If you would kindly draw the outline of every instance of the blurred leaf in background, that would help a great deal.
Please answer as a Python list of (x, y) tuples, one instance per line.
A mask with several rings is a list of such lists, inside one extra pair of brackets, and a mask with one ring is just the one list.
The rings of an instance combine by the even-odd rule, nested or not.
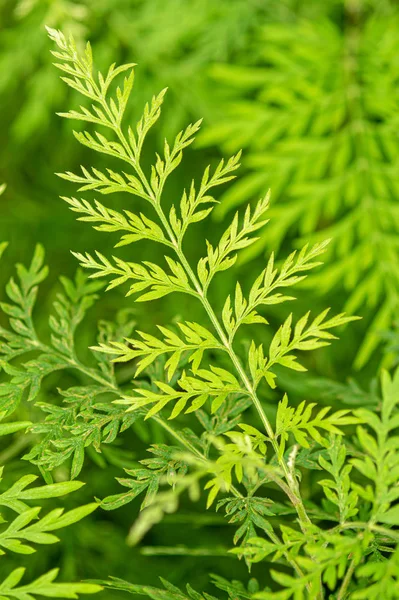
[(399, 231), (399, 191), (397, 174), (399, 161), (398, 110), (399, 65), (397, 55), (398, 10), (396, 3), (347, 0), (343, 2), (325, 3), (324, 17), (297, 18), (289, 25), (273, 20), (257, 30), (257, 38), (251, 42), (255, 51), (247, 65), (221, 63), (210, 68), (217, 86), (224, 85), (225, 90), (214, 125), (202, 135), (202, 146), (218, 144), (228, 153), (240, 148), (247, 149), (244, 161), (248, 171), (223, 197), (216, 214), (221, 218), (229, 211), (259, 194), (266, 187), (272, 187), (272, 227), (261, 238), (256, 246), (243, 253), (243, 261), (270, 248), (304, 239), (315, 241), (331, 238), (329, 260), (320, 274), (310, 279), (309, 284), (318, 295), (335, 293), (338, 302), (350, 312), (362, 314), (366, 319), (365, 336), (356, 356), (355, 367), (365, 366), (381, 339), (381, 332), (389, 327), (398, 309), (399, 269), (397, 235)]

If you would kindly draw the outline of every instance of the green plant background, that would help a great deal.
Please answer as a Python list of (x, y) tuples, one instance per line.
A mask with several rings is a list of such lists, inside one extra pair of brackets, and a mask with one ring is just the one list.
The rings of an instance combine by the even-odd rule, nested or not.
[[(204, 225), (190, 241), (186, 252), (195, 256), (204, 237), (218, 235), (224, 228), (223, 217), (232, 207), (272, 189), (272, 221), (251, 263), (243, 255), (239, 267), (242, 280), (252, 279), (271, 247), (279, 246), (279, 258), (285, 257), (297, 244), (299, 237), (334, 237), (326, 268), (299, 290), (295, 313), (332, 306), (336, 312), (348, 305), (364, 318), (345, 330), (337, 343), (307, 359), (308, 374), (282, 379), (281, 386), (295, 397), (359, 405), (372, 398), (374, 381), (382, 363), (391, 365), (397, 355), (395, 321), (399, 289), (398, 234), (399, 223), (398, 142), (399, 65), (395, 42), (399, 20), (397, 3), (380, 0), (302, 0), (189, 0), (88, 0), (84, 2), (61, 0), (3, 0), (0, 7), (0, 181), (8, 185), (0, 201), (0, 239), (11, 242), (0, 272), (2, 290), (16, 262), (29, 263), (37, 241), (45, 247), (51, 274), (42, 286), (36, 317), (44, 331), (49, 309), (59, 288), (59, 275), (73, 276), (77, 265), (69, 250), (90, 251), (98, 247), (98, 234), (76, 220), (58, 195), (74, 193), (70, 185), (53, 174), (64, 170), (77, 171), (87, 155), (71, 134), (72, 124), (54, 114), (76, 105), (76, 99), (59, 79), (49, 57), (50, 44), (44, 30), (44, 24), (72, 33), (80, 45), (90, 38), (99, 66), (130, 61), (138, 63), (135, 99), (130, 118), (140, 115), (145, 101), (166, 86), (170, 87), (158, 134), (151, 137), (144, 160), (151, 160), (163, 136), (173, 136), (186, 123), (204, 117), (203, 133), (193, 151), (187, 154), (185, 171), (170, 189), (171, 195), (197, 173), (225, 153), (244, 148), (243, 166), (233, 187), (226, 193), (220, 191), (220, 204), (211, 235)], [(98, 512), (61, 534), (62, 543), (25, 560), (32, 577), (57, 564), (65, 579), (103, 578), (107, 573), (136, 582), (155, 584), (154, 574), (164, 576), (177, 585), (190, 581), (195, 589), (210, 590), (208, 573), (215, 571), (229, 579), (248, 580), (245, 564), (225, 554), (230, 545), (230, 530), (216, 514), (205, 518), (201, 507), (185, 502), (179, 514), (168, 517), (136, 549), (125, 546), (127, 528), (137, 511), (138, 501), (114, 513)], [(72, 505), (117, 492), (118, 465), (107, 466), (93, 453), (83, 472), (87, 487), (66, 501)], [(84, 357), (94, 338), (97, 319), (113, 319), (118, 308), (130, 309), (131, 303), (116, 291), (107, 293), (95, 306), (88, 321), (80, 329), (78, 350)], [(147, 442), (163, 442), (163, 435), (154, 424), (119, 439), (125, 465), (142, 456)], [(144, 303), (132, 310), (134, 321), (151, 325), (172, 320), (185, 307), (167, 298), (156, 305)], [(8, 470), (8, 483), (27, 471), (17, 439), (11, 453), (5, 444), (0, 455)], [(367, 209), (364, 200), (372, 197), (378, 218), (352, 227), (345, 226), (352, 212)], [(360, 114), (337, 114), (337, 109), (348, 91), (357, 98)], [(40, 399), (55, 403), (57, 386), (63, 384), (53, 375), (45, 385)], [(366, 159), (375, 179), (367, 187), (357, 169), (360, 158)], [(19, 556), (0, 562), (0, 576), (22, 561)], [(356, 89), (347, 84), (344, 75), (348, 60), (357, 78)], [(176, 556), (168, 548), (178, 545), (201, 549), (200, 558), (187, 550)], [(278, 322), (289, 313), (287, 307), (270, 311), (270, 322)], [(354, 121), (363, 133), (355, 141), (344, 138)], [(152, 252), (145, 243), (135, 249), (137, 262)], [(112, 237), (102, 236), (104, 253), (112, 248)], [(348, 59), (347, 47), (355, 35), (357, 47)], [(233, 275), (225, 275), (218, 290), (231, 285)], [(115, 598), (119, 592), (103, 592), (101, 598)], [(262, 578), (261, 568), (254, 567), (253, 575)], [(25, 408), (30, 418), (37, 418), (31, 408)], [(366, 254), (372, 244), (376, 244), (371, 257)], [(123, 198), (116, 201), (126, 209)]]

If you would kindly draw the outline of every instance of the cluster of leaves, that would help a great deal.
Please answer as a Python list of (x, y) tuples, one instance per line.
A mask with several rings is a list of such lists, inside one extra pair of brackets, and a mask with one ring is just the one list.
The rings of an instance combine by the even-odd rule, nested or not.
[[(116, 245), (128, 246), (145, 238), (162, 247), (166, 255), (162, 262), (128, 262), (121, 256), (75, 253), (82, 267), (90, 271), (90, 280), (63, 282), (66, 295), (55, 304), (58, 317), (50, 321), (53, 339), (36, 361), (40, 365), (57, 356), (57, 368), (72, 368), (92, 379), (96, 385), (74, 387), (63, 393), (60, 407), (41, 406), (51, 415), (34, 429), (42, 439), (28, 456), (50, 472), (63, 461), (72, 460), (72, 477), (79, 473), (85, 447), (92, 445), (97, 451), (140, 418), (153, 419), (174, 439), (174, 445), (160, 444), (150, 446), (152, 457), (126, 469), (126, 476), (118, 480), (128, 491), (105, 498), (101, 504), (105, 510), (116, 510), (145, 492), (140, 514), (129, 531), (128, 541), (133, 545), (166, 516), (176, 511), (184, 494), (197, 501), (206, 490), (208, 508), (215, 506), (236, 529), (233, 552), (250, 566), (260, 561), (275, 562), (265, 588), (252, 582), (248, 587), (216, 577), (215, 584), (231, 597), (322, 600), (326, 588), (338, 598), (394, 598), (397, 591), (397, 494), (398, 458), (396, 438), (399, 376), (383, 375), (381, 413), (363, 409), (332, 411), (329, 407), (317, 408), (314, 403), (290, 404), (286, 395), (273, 412), (267, 402), (275, 393), (280, 370), (305, 371), (305, 354), (332, 342), (331, 330), (353, 319), (342, 314), (328, 318), (327, 311), (310, 318), (309, 312), (295, 322), (291, 314), (271, 337), (267, 348), (242, 332), (269, 328), (264, 308), (293, 299), (279, 291), (303, 280), (309, 271), (317, 266), (327, 244), (319, 243), (291, 255), (279, 266), (272, 256), (247, 293), (241, 285), (218, 306), (212, 305), (208, 293), (219, 273), (232, 268), (240, 250), (255, 244), (265, 223), (268, 197), (247, 208), (242, 218), (237, 214), (216, 243), (206, 242), (205, 254), (192, 265), (185, 252), (186, 233), (210, 215), (215, 205), (211, 189), (230, 180), (238, 166), (238, 155), (205, 172), (198, 186), (194, 181), (181, 195), (180, 202), (169, 203), (164, 191), (168, 178), (181, 162), (184, 149), (191, 144), (200, 124), (189, 125), (170, 145), (167, 141), (148, 173), (141, 156), (145, 138), (159, 117), (165, 92), (153, 97), (135, 127), (125, 125), (125, 112), (132, 91), (134, 65), (112, 66), (105, 75), (94, 70), (90, 44), (82, 55), (60, 31), (48, 30), (57, 47), (53, 53), (66, 83), (91, 101), (90, 106), (62, 114), (94, 128), (74, 134), (78, 141), (94, 151), (113, 157), (115, 166), (106, 172), (84, 166), (80, 175), (69, 171), (61, 177), (80, 186), (80, 191), (92, 190), (109, 196), (123, 192), (137, 197), (144, 210), (120, 212), (95, 200), (64, 198), (74, 212), (101, 232), (122, 234)], [(151, 302), (176, 293), (186, 295), (188, 303), (200, 303), (207, 319), (200, 323), (179, 319), (177, 323), (160, 325), (158, 334), (126, 328), (120, 336), (104, 335), (92, 349), (99, 363), (97, 367), (85, 366), (74, 353), (73, 334), (104, 277), (109, 289), (122, 286), (140, 302)], [(6, 371), (13, 379), (6, 394), (19, 383), (32, 400), (40, 381), (33, 381), (31, 361), (19, 368), (8, 365), (26, 347), (44, 350), (32, 326), (31, 309), (38, 281), (44, 277), (39, 250), (29, 270), (18, 267), (21, 285), (11, 282), (6, 290), (15, 305), (5, 305), (14, 333), (5, 329)], [(187, 595), (166, 581), (164, 591), (112, 579), (105, 584), (111, 588), (156, 598), (210, 598), (187, 587)], [(113, 362), (133, 365), (136, 381), (122, 386), (115, 374)], [(304, 469), (324, 496), (321, 502), (314, 493), (310, 502), (304, 497), (301, 482)], [(187, 428), (185, 414), (194, 413), (202, 430)], [(356, 434), (346, 442), (343, 429), (356, 427)], [(113, 404), (99, 403), (99, 394), (108, 394)], [(247, 418), (249, 407), (253, 408), (258, 424)], [(136, 377), (150, 374), (150, 385)], [(101, 422), (100, 431), (92, 432), (97, 418)], [(248, 343), (237, 343), (243, 334)], [(113, 80), (124, 77), (119, 87)]]
[[(282, 525), (282, 543), (276, 555), (295, 548), (295, 559), (303, 573), (298, 579), (272, 570), (272, 579), (284, 586), (285, 592), (278, 596), (265, 591), (255, 596), (261, 598), (319, 597), (321, 582), (333, 591), (341, 579), (342, 583), (338, 598), (395, 598), (399, 591), (397, 574), (398, 556), (398, 538), (396, 529), (389, 529), (399, 524), (399, 513), (397, 503), (398, 491), (397, 486), (399, 463), (397, 448), (399, 439), (393, 432), (397, 429), (398, 419), (399, 374), (397, 370), (392, 380), (385, 371), (382, 377), (382, 398), (380, 415), (365, 409), (356, 409), (355, 414), (364, 425), (359, 424), (351, 453), (353, 457), (347, 460), (347, 448), (339, 437), (333, 437), (327, 447), (327, 458), (319, 456), (320, 467), (331, 476), (319, 482), (326, 496), (324, 503), (324, 514), (318, 517), (338, 523), (329, 532), (313, 527), (305, 534)], [(253, 537), (244, 551), (251, 556), (251, 560), (258, 561), (276, 552), (276, 547), (266, 540)], [(311, 586), (311, 592), (306, 590), (306, 586)], [(311, 559), (317, 555), (317, 563)]]
[[(79, 173), (68, 171), (60, 176), (83, 192), (135, 198), (135, 209), (120, 211), (91, 198), (63, 197), (70, 209), (100, 232), (116, 236), (117, 253), (73, 252), (88, 276), (79, 270), (74, 280), (61, 278), (62, 290), (53, 301), (48, 340), (33, 315), (39, 284), (47, 277), (43, 249), (38, 245), (28, 268), (20, 263), (5, 289), (9, 300), (0, 305), (8, 324), (0, 325), (1, 380), (0, 385), (0, 435), (15, 434), (28, 448), (24, 460), (38, 467), (46, 485), (30, 488), (36, 477), (28, 474), (10, 484), (0, 496), (0, 503), (12, 516), (0, 531), (0, 550), (29, 554), (35, 545), (58, 542), (53, 532), (92, 513), (98, 502), (67, 511), (56, 507), (44, 516), (27, 501), (58, 497), (79, 488), (86, 455), (98, 464), (126, 471), (117, 481), (125, 490), (100, 500), (102, 510), (134, 510), (136, 498), (144, 496), (127, 538), (128, 545), (138, 544), (149, 531), (178, 510), (181, 502), (206, 500), (206, 509), (215, 509), (233, 533), (231, 556), (255, 571), (259, 562), (268, 568), (259, 571), (260, 584), (252, 578), (247, 585), (215, 575), (212, 583), (231, 599), (322, 600), (327, 594), (337, 600), (395, 598), (399, 595), (398, 497), (399, 455), (399, 369), (392, 377), (384, 371), (381, 389), (368, 396), (348, 386), (335, 392), (341, 395), (340, 407), (320, 406), (280, 394), (279, 378), (307, 371), (308, 353), (330, 344), (335, 338), (332, 331), (354, 319), (343, 314), (288, 315), (274, 333), (268, 321), (270, 307), (294, 300), (285, 290), (305, 280), (309, 272), (317, 267), (328, 244), (316, 240), (278, 264), (272, 254), (249, 288), (238, 282), (231, 294), (213, 294), (220, 274), (233, 268), (239, 254), (257, 246), (267, 223), (268, 195), (235, 215), (217, 242), (207, 241), (196, 257), (185, 251), (189, 235), (215, 211), (214, 188), (233, 180), (241, 154), (219, 163), (169, 201), (168, 184), (200, 127), (200, 121), (190, 125), (164, 146), (149, 168), (142, 152), (146, 139), (159, 118), (166, 90), (151, 99), (134, 127), (126, 117), (133, 86), (135, 64), (112, 65), (105, 74), (95, 70), (91, 46), (80, 52), (73, 39), (52, 28), (47, 29), (56, 47), (53, 53), (65, 83), (85, 98), (85, 105), (61, 115), (81, 123), (75, 139), (113, 164), (107, 169), (84, 165)], [(158, 331), (137, 330), (125, 313), (99, 325), (96, 344), (84, 356), (76, 345), (77, 330), (107, 280), (108, 289), (118, 288), (140, 303), (168, 301), (172, 294), (182, 295), (189, 307), (199, 305), (203, 316), (200, 322), (180, 316), (174, 322), (158, 324)], [(25, 572), (18, 567), (0, 585), (0, 599), (33, 600), (38, 595), (71, 599), (106, 588), (163, 600), (216, 600), (213, 596), (163, 581), (164, 590), (115, 578), (78, 584), (57, 584), (54, 570), (26, 585), (19, 585)], [(134, 463), (118, 445), (129, 431), (150, 440), (149, 457)], [(125, 255), (130, 246), (144, 240), (162, 249), (162, 259), (127, 261)], [(159, 553), (204, 556), (207, 548), (158, 548)], [(165, 435), (158, 444), (148, 433), (151, 424)], [(50, 380), (60, 385), (44, 394)], [(365, 396), (368, 405), (358, 407)]]
[[(36, 552), (35, 545), (56, 543), (60, 540), (53, 532), (73, 524), (90, 514), (97, 508), (97, 503), (79, 506), (69, 511), (65, 512), (63, 508), (55, 508), (43, 516), (37, 502), (46, 499), (57, 498), (78, 490), (84, 483), (68, 481), (33, 487), (30, 485), (38, 479), (36, 475), (25, 475), (0, 493), (0, 505), (1, 509), (0, 520), (2, 527), (0, 534), (0, 555), (4, 556), (7, 552), (11, 552), (22, 555), (27, 555)], [(45, 596), (59, 598), (78, 598), (78, 594), (94, 594), (102, 589), (99, 585), (88, 583), (61, 583), (56, 581), (59, 569), (55, 568), (31, 582), (21, 584), (26, 570), (23, 566), (13, 570), (0, 584), (0, 599), (5, 600), (34, 600), (39, 596)], [(25, 429), (30, 426), (30, 422), (14, 421), (8, 421), (0, 424), (0, 436), (12, 434)], [(3, 477), (3, 467), (0, 467), (0, 482)], [(0, 416), (4, 419), (5, 415), (3, 411)], [(33, 501), (35, 506), (29, 504)]]
[[(0, 384), (0, 413), (7, 417), (18, 410), (22, 402), (32, 403), (40, 411), (41, 419), (35, 411), (32, 415), (36, 422), (31, 424), (30, 430), (36, 441), (24, 458), (39, 466), (47, 481), (51, 481), (51, 471), (71, 459), (71, 479), (77, 478), (82, 468), (85, 455), (91, 449), (106, 455), (108, 462), (119, 464), (124, 461), (123, 453), (116, 448), (103, 451), (103, 444), (112, 444), (118, 434), (130, 428), (140, 414), (130, 415), (106, 400), (122, 393), (117, 385), (114, 366), (97, 354), (94, 366), (80, 360), (76, 352), (75, 331), (98, 296), (96, 292), (104, 285), (88, 281), (82, 271), (78, 271), (74, 281), (61, 277), (63, 292), (58, 294), (49, 322), (51, 334), (50, 343), (46, 343), (38, 333), (32, 315), (38, 292), (38, 284), (46, 277), (48, 270), (44, 263), (44, 254), (41, 246), (37, 246), (29, 268), (17, 264), (18, 281), (11, 277), (5, 289), (11, 303), (1, 303), (2, 312), (9, 317), (9, 329), (0, 325), (0, 368), (7, 377)], [(54, 373), (62, 374), (71, 370), (77, 375), (79, 384), (63, 389), (58, 388), (57, 393), (63, 400), (63, 407), (40, 400), (45, 378)], [(98, 340), (102, 344), (116, 342), (131, 334), (133, 321), (122, 313), (119, 319), (114, 323), (104, 321), (99, 324)], [(21, 359), (33, 353), (34, 357), (21, 364)]]
[(398, 284), (399, 280), (397, 242), (399, 224), (396, 206), (398, 194), (396, 170), (399, 152), (396, 130), (398, 81), (396, 72), (395, 43), (398, 20), (397, 8), (380, 2), (377, 10), (371, 8), (368, 2), (337, 2), (336, 11), (326, 11), (326, 19), (295, 19), (291, 24), (270, 22), (258, 33), (256, 57), (245, 66), (222, 63), (213, 67), (212, 75), (227, 91), (214, 124), (202, 134), (202, 145), (218, 144), (227, 152), (246, 147), (246, 175), (225, 193), (214, 215), (221, 217), (270, 185), (273, 189), (272, 224), (254, 245), (244, 251), (242, 258), (247, 260), (265, 249), (275, 249), (287, 239), (318, 241), (332, 237), (326, 265), (318, 275), (310, 278), (308, 283), (319, 295), (342, 289), (346, 309), (350, 314), (361, 312), (367, 319), (367, 334), (358, 350), (355, 367), (365, 366), (381, 339), (381, 332), (390, 327), (398, 307)]

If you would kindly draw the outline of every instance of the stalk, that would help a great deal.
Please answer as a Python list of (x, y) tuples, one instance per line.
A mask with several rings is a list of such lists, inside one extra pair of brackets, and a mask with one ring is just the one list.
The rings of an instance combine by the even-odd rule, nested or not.
[[(304, 533), (309, 533), (309, 526), (311, 522), (301, 497), (298, 483), (295, 477), (291, 472), (284, 458), (279, 455), (279, 450), (273, 428), (265, 413), (255, 388), (250, 381), (240, 360), (233, 347), (233, 343), (228, 338), (206, 295), (206, 291), (201, 285), (186, 258), (183, 251), (172, 230), (168, 220), (162, 209), (160, 202), (165, 180), (160, 181), (158, 195), (154, 193), (139, 163), (139, 156), (135, 155), (118, 122), (115, 118), (93, 77), (90, 77), (93, 88), (98, 96), (98, 100), (106, 113), (115, 134), (125, 150), (128, 157), (127, 162), (129, 162), (141, 181), (146, 191), (147, 198), (151, 203), (159, 218), (178, 258), (187, 275), (193, 284), (196, 294), (226, 351), (246, 391), (249, 395), (261, 421), (275, 453), (277, 457), (278, 463), (283, 472), (287, 485), (281, 485), (285, 482), (280, 481), (280, 488), (287, 494), (297, 513), (300, 527)], [(172, 429), (159, 417), (155, 417), (159, 424), (169, 431)], [(298, 565), (293, 565), (298, 574)], [(324, 597), (321, 591), (320, 598)]]
[[(272, 426), (263, 409), (261, 402), (242, 365), (233, 347), (232, 342), (226, 336), (222, 326), (207, 298), (206, 294), (186, 258), (180, 245), (177, 241), (166, 216), (160, 204), (160, 198), (163, 188), (163, 182), (161, 182), (160, 189), (157, 195), (154, 194), (148, 181), (137, 160), (120, 126), (116, 121), (104, 99), (101, 103), (113, 125), (114, 131), (129, 157), (130, 162), (148, 193), (149, 198), (173, 246), (175, 252), (181, 264), (191, 281), (196, 291), (197, 295), (222, 343), (226, 349), (232, 363), (252, 401), (271, 443), (288, 485), (290, 499), (297, 513), (302, 531), (306, 533), (311, 522), (301, 497), (297, 480), (292, 475), (284, 458), (279, 456), (278, 446)], [(96, 88), (100, 97), (102, 97), (93, 79), (93, 84)]]
[(345, 600), (345, 596), (346, 597), (348, 592), (348, 588), (351, 582), (356, 564), (354, 559), (352, 557), (352, 559), (345, 576), (339, 591), (337, 598), (337, 600)]

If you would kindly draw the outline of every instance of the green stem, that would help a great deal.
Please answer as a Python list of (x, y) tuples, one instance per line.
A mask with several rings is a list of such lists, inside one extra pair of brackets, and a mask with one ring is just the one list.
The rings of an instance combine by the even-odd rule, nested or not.
[(303, 531), (307, 530), (306, 524), (310, 524), (310, 520), (307, 514), (301, 498), (296, 480), (292, 476), (283, 457), (280, 457), (279, 449), (273, 429), (263, 409), (261, 402), (242, 365), (239, 358), (235, 352), (231, 342), (227, 337), (215, 313), (182, 251), (180, 247), (176, 247), (176, 253), (181, 263), (185, 269), (199, 295), (202, 304), (220, 339), (226, 350), (250, 397), (256, 409), (272, 445), (287, 482), (290, 493), (289, 496), (297, 512)]
[(142, 182), (149, 196), (154, 201), (153, 205), (162, 224), (173, 245), (176, 254), (192, 283), (205, 310), (243, 383), (252, 400), (275, 452), (287, 482), (290, 493), (289, 497), (297, 512), (302, 530), (307, 533), (307, 525), (311, 522), (308, 516), (299, 491), (299, 487), (297, 482), (290, 472), (284, 458), (279, 456), (279, 450), (273, 429), (264, 411), (255, 389), (248, 378), (239, 358), (235, 352), (232, 343), (227, 337), (196, 276), (186, 258), (179, 244), (161, 207), (159, 198), (155, 196), (145, 175), (135, 159), (128, 143), (119, 125), (115, 125), (115, 132), (126, 151), (131, 158), (132, 165)]
[(345, 576), (339, 591), (337, 598), (337, 600), (345, 600), (345, 596), (346, 597), (348, 592), (348, 588), (351, 582), (356, 564), (356, 563), (353, 557)]
[(353, 522), (344, 523), (330, 530), (331, 533), (338, 532), (344, 530), (368, 530), (374, 532), (391, 539), (399, 543), (399, 531), (391, 530), (387, 528), (380, 526), (374, 524), (369, 522), (357, 522), (355, 521)]
[(370, 525), (368, 528), (372, 531), (378, 533), (394, 540), (399, 543), (399, 532), (397, 531), (387, 529), (387, 528), (375, 525)]
[(160, 204), (160, 195), (164, 186), (161, 186), (158, 195), (154, 193), (139, 163), (138, 158), (133, 152), (121, 128), (120, 124), (116, 122), (106, 100), (102, 95), (93, 79), (92, 83), (97, 93), (101, 104), (109, 117), (116, 135), (124, 148), (130, 160), (132, 166), (141, 180), (164, 228), (182, 265), (190, 279), (206, 312), (216, 331), (245, 387), (251, 398), (273, 447), (288, 485), (289, 497), (297, 512), (301, 528), (305, 532), (307, 532), (307, 525), (311, 522), (308, 516), (301, 497), (297, 480), (292, 476), (284, 459), (280, 455), (278, 446), (273, 429), (264, 411), (255, 389), (252, 385), (232, 345), (232, 341), (228, 339), (215, 313), (206, 296), (206, 292), (201, 286), (182, 250), (181, 245), (177, 240), (163, 211)]

